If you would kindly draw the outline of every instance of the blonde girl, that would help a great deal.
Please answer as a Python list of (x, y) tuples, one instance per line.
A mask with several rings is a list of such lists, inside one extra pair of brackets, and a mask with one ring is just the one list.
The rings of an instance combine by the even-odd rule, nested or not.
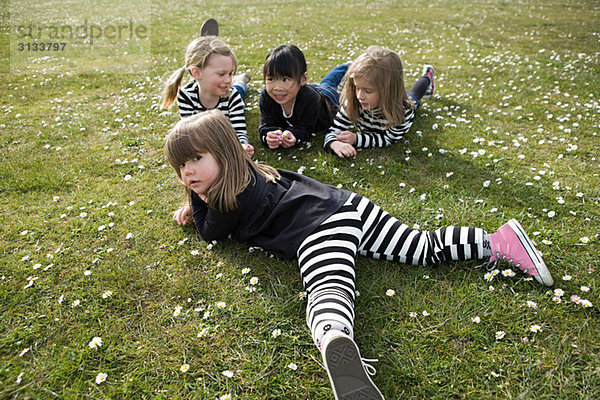
[[(234, 78), (238, 63), (236, 56), (228, 46), (215, 36), (202, 36), (192, 41), (187, 47), (184, 66), (175, 71), (166, 82), (164, 89), (162, 106), (168, 108), (177, 100), (181, 117), (185, 117), (211, 109), (217, 109), (221, 111), (228, 117), (236, 132), (239, 141), (249, 155), (253, 155), (254, 149), (249, 142), (246, 127), (243, 98), (246, 92), (246, 85), (250, 78), (246, 73)], [(193, 80), (182, 87), (182, 80), (188, 71)]]
[(336, 399), (365, 398), (379, 400), (384, 398), (365, 370), (358, 347), (354, 341), (355, 259), (358, 255), (415, 265), (441, 263), (453, 260), (486, 259), (490, 262), (506, 260), (547, 286), (553, 285), (552, 277), (531, 241), (516, 220), (510, 221), (492, 235), (479, 228), (449, 227), (428, 232), (412, 229), (360, 195), (321, 183), (303, 175), (254, 163), (238, 144), (235, 133), (228, 119), (216, 109), (179, 121), (167, 137), (165, 150), (170, 163), (189, 194), (196, 229), (204, 241), (222, 240), (230, 237), (237, 241), (259, 247), (272, 254), (285, 258), (298, 260), (300, 275), (307, 294), (306, 320), (314, 342), (320, 350)]
[(347, 80), (342, 91), (340, 102), (341, 106), (326, 136), (324, 144), (325, 149), (333, 152), (342, 158), (356, 155), (356, 148), (386, 147), (400, 140), (410, 128), (415, 117), (415, 112), (422, 98), (430, 98), (434, 92), (434, 68), (430, 65), (426, 65), (423, 70), (423, 76), (416, 81), (408, 93), (405, 88), (402, 63), (398, 54), (386, 48), (378, 46), (371, 46), (352, 63), (346, 75)]

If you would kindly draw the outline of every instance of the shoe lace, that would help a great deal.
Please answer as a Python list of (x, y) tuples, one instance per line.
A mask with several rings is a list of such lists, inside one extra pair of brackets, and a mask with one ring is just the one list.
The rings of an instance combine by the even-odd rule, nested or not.
[(486, 261), (474, 267), (477, 269), (483, 267), (485, 267), (486, 271), (488, 271), (488, 272), (493, 270), (496, 269), (497, 263), (498, 263), (498, 259), (497, 259), (493, 261)]
[(520, 267), (523, 265), (519, 262), (514, 262), (516, 261), (513, 256), (509, 259), (507, 259), (507, 254), (502, 254), (498, 251), (495, 252), (496, 259), (493, 261), (487, 261), (481, 264), (476, 266), (475, 268), (479, 268), (485, 266), (487, 271), (491, 271), (496, 268), (499, 260), (501, 260), (505, 261), (518, 268), (524, 270), (522, 271), (527, 272), (527, 270)]
[(370, 376), (374, 376), (376, 373), (376, 368), (370, 364), (369, 363), (377, 362), (380, 360), (376, 359), (373, 359), (361, 358), (362, 365), (365, 370)]

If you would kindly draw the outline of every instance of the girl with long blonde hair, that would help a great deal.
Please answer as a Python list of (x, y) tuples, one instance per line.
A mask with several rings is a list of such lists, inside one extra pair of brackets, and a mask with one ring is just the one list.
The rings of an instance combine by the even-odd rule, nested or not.
[(324, 145), (325, 149), (343, 157), (356, 156), (356, 148), (386, 147), (400, 140), (409, 130), (414, 120), (416, 111), (422, 98), (431, 98), (434, 93), (434, 68), (430, 65), (426, 65), (423, 70), (423, 75), (419, 78), (408, 92), (405, 90), (403, 64), (398, 54), (391, 50), (380, 46), (371, 46), (352, 63), (346, 74), (346, 80), (340, 99), (340, 107), (334, 120), (326, 135)]

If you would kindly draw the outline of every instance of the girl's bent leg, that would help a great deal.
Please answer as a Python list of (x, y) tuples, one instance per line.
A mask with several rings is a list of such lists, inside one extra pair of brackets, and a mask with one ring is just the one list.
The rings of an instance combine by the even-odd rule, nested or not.
[(244, 99), (247, 92), (247, 87), (245, 83), (243, 82), (236, 82), (232, 84), (232, 87), (236, 89), (240, 94), (242, 98), (243, 99)]
[(348, 69), (349, 65), (347, 64), (343, 64), (337, 66), (332, 69), (326, 74), (322, 80), (319, 85), (323, 87), (331, 88), (337, 90), (337, 88)]
[(246, 73), (240, 73), (242, 74), (236, 75), (233, 79), (233, 81), (231, 86), (237, 90), (240, 94), (241, 95), (242, 99), (244, 99), (247, 92), (247, 85), (251, 79), (250, 75)]
[(418, 108), (421, 104), (421, 100), (425, 94), (429, 86), (430, 82), (429, 77), (423, 76), (416, 81), (411, 88), (407, 94), (414, 100)]
[(348, 64), (343, 64), (335, 67), (327, 73), (319, 84), (315, 86), (321, 93), (328, 97), (335, 105), (339, 105), (339, 97), (340, 95), (337, 89), (349, 66)]
[(434, 93), (435, 89), (434, 82), (434, 68), (430, 65), (426, 65), (424, 68), (422, 77), (417, 80), (413, 85), (409, 92), (407, 92), (408, 96), (415, 102), (417, 109), (420, 105), (422, 98), (428, 99), (432, 97)]

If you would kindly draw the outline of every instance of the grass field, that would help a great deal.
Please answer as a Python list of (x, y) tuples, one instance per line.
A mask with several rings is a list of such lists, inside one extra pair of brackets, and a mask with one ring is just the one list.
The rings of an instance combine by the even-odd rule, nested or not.
[[(231, 241), (209, 244), (199, 241), (192, 227), (179, 228), (170, 217), (184, 195), (163, 155), (163, 138), (179, 116), (176, 108), (159, 109), (162, 82), (183, 63), (184, 50), (208, 16), (220, 21), (220, 36), (235, 50), (242, 71), (252, 74), (246, 116), (255, 159), (361, 193), (409, 225), (431, 230), (450, 225), (479, 226), (491, 232), (512, 217), (518, 219), (537, 243), (555, 280), (555, 288), (545, 288), (518, 273), (514, 278), (499, 274), (487, 281), (475, 262), (429, 267), (414, 267), (360, 258), (357, 262), (356, 340), (365, 358), (378, 358), (374, 380), (388, 399), (600, 399), (600, 281), (599, 277), (600, 187), (600, 4), (595, 0), (287, 1), (237, 1), (33, 2), (2, 2), (0, 109), (0, 399), (332, 399), (328, 379), (304, 322), (305, 303), (296, 263), (272, 258)], [(341, 160), (323, 152), (321, 135), (310, 146), (271, 152), (258, 141), (258, 94), (262, 87), (261, 67), (268, 50), (283, 42), (299, 45), (309, 60), (309, 81), (318, 81), (329, 68), (358, 56), (369, 44), (385, 45), (402, 55), (407, 86), (418, 77), (425, 62), (436, 66), (436, 96), (424, 103), (405, 141), (388, 148), (360, 151), (354, 160)], [(33, 25), (38, 36), (51, 35), (51, 26), (81, 26), (83, 22), (104, 28), (104, 37), (63, 37), (65, 51), (19, 52), (16, 46), (45, 40), (26, 36), (16, 27)], [(136, 35), (115, 37), (110, 24), (145, 28)]]

